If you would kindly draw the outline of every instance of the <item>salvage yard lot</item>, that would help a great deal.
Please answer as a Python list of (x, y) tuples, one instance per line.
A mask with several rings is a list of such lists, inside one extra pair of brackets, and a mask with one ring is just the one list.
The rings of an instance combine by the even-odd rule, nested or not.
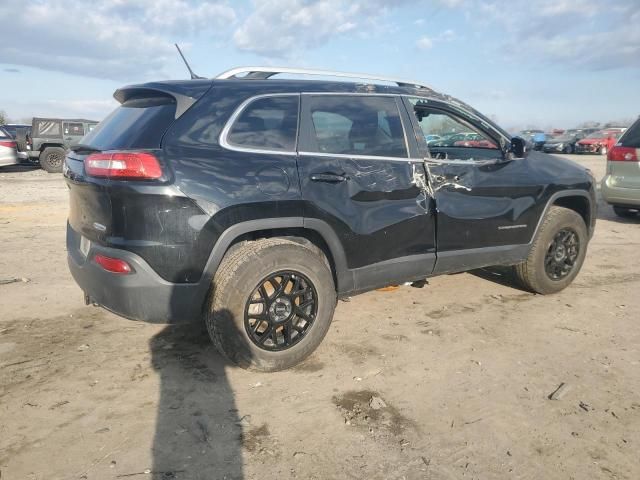
[[(0, 280), (18, 279), (0, 286), (0, 479), (266, 479), (299, 478), (447, 479), (451, 478), (602, 479), (640, 479), (640, 294), (640, 221), (615, 218), (610, 207), (600, 203), (598, 224), (582, 271), (572, 286), (559, 294), (545, 297), (524, 292), (486, 271), (433, 278), (424, 289), (404, 287), (392, 292), (372, 292), (339, 303), (329, 334), (316, 353), (300, 366), (284, 373), (265, 374), (243, 371), (221, 360), (199, 325), (164, 326), (134, 322), (83, 304), (81, 292), (67, 272), (64, 235), (68, 192), (61, 178), (41, 170), (0, 170)], [(597, 156), (571, 156), (602, 178), (606, 159)], [(555, 400), (547, 398), (562, 383), (566, 384)]]

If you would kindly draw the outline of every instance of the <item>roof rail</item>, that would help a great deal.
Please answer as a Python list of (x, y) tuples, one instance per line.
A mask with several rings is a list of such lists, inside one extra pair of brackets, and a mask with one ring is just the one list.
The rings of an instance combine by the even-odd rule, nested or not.
[[(234, 78), (249, 79), (267, 79), (278, 74), (294, 74), (349, 78), (367, 80), (381, 81), (394, 83), (401, 87), (408, 87), (423, 88), (432, 90), (430, 87), (419, 82), (401, 79), (385, 77), (374, 75), (323, 70), (282, 67), (253, 66), (247, 67), (238, 67), (224, 72), (215, 77), (215, 79), (230, 79)], [(241, 77), (236, 77), (240, 74), (246, 74)]]

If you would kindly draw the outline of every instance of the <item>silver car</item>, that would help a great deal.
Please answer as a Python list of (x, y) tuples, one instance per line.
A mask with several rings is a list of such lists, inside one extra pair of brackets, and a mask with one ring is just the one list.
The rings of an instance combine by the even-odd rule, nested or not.
[(625, 217), (635, 216), (640, 213), (640, 119), (638, 119), (623, 135), (612, 149), (608, 152), (606, 176), (602, 179), (601, 190), (603, 199), (612, 206), (617, 215)]
[(2, 128), (0, 128), (0, 167), (8, 165), (18, 164), (17, 145), (14, 139)]

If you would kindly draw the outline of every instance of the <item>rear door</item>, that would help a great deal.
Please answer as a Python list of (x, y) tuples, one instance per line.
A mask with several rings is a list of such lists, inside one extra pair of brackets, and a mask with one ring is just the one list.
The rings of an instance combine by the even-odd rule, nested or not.
[(318, 220), (328, 224), (337, 235), (344, 251), (355, 290), (364, 290), (407, 280), (423, 278), (431, 273), (435, 260), (435, 224), (426, 190), (424, 166), (415, 146), (408, 143), (405, 127), (410, 128), (408, 115), (399, 98), (389, 95), (345, 94), (310, 94), (302, 94), (302, 106), (298, 164), (304, 207), (305, 222)]
[[(501, 135), (471, 116), (455, 109), (446, 103), (416, 98), (405, 98), (405, 104), (412, 115), (418, 139), (425, 149), (426, 164), (437, 210), (437, 237), (438, 259), (435, 271), (439, 273), (465, 270), (494, 263), (510, 262), (512, 256), (519, 256), (524, 247), (514, 247), (528, 243), (536, 224), (535, 200), (538, 189), (528, 177), (525, 161), (521, 159), (507, 159), (499, 143), (506, 141)], [(474, 134), (474, 142), (425, 142), (424, 137), (431, 135), (453, 137), (461, 133)]]

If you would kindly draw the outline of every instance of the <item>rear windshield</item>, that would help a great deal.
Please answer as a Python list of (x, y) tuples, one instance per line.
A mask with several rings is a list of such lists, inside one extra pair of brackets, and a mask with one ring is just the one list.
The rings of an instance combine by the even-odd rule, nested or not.
[(640, 148), (640, 118), (626, 131), (624, 135), (621, 139), (620, 144), (625, 147)]
[(163, 135), (175, 119), (176, 105), (174, 98), (162, 96), (132, 99), (125, 102), (88, 133), (80, 143), (99, 150), (158, 148)]

